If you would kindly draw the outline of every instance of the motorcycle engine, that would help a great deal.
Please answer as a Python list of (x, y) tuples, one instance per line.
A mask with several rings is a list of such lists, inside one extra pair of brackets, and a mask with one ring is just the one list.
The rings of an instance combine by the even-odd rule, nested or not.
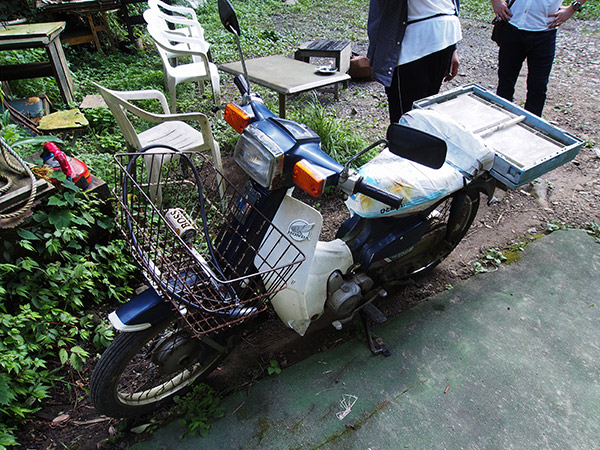
[(334, 313), (338, 317), (345, 317), (350, 315), (357, 306), (362, 298), (364, 293), (368, 292), (373, 286), (373, 280), (365, 274), (355, 274), (350, 277), (345, 277), (338, 271), (332, 273), (328, 280), (328, 294), (326, 304)]

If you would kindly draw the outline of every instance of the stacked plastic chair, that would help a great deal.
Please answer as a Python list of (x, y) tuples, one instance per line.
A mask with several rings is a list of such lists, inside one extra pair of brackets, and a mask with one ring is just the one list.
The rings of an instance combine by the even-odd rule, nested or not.
[(147, 29), (154, 41), (162, 61), (165, 76), (166, 86), (169, 96), (169, 106), (172, 113), (176, 112), (177, 101), (176, 96), (176, 88), (178, 84), (186, 82), (199, 82), (202, 90), (204, 90), (204, 82), (208, 82), (211, 87), (213, 100), (216, 106), (220, 106), (220, 81), (217, 66), (210, 61), (210, 44), (204, 39), (204, 30), (198, 21), (195, 11), (191, 8), (175, 5), (169, 5), (159, 0), (148, 0), (149, 9), (144, 12), (144, 18), (147, 23)]

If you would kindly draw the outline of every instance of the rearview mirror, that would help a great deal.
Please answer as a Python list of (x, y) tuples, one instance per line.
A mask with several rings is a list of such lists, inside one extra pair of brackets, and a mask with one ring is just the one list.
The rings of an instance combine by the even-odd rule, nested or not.
[(386, 136), (389, 150), (394, 154), (426, 166), (435, 169), (439, 169), (445, 162), (447, 147), (445, 141), (428, 133), (401, 124), (396, 123), (389, 125)]
[(222, 23), (226, 30), (236, 35), (240, 36), (240, 29), (236, 14), (232, 6), (228, 0), (218, 0), (218, 8), (220, 19)]

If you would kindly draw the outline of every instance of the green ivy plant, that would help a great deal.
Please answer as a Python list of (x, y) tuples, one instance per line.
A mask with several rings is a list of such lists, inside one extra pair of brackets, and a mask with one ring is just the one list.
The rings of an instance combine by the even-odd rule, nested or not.
[[(78, 374), (93, 350), (103, 348), (112, 340), (113, 332), (108, 323), (90, 312), (97, 304), (121, 301), (131, 294), (132, 279), (136, 270), (129, 257), (123, 240), (109, 239), (114, 227), (109, 206), (95, 196), (82, 191), (60, 174), (60, 191), (53, 195), (22, 224), (16, 229), (0, 231), (0, 428), (5, 431), (0, 436), (0, 447), (11, 445), (16, 424), (38, 410), (41, 401), (50, 396), (52, 384), (82, 376)], [(63, 377), (64, 370), (73, 372), (74, 377)]]
[(600, 239), (600, 225), (593, 221), (587, 225), (586, 229), (587, 233), (596, 238), (596, 239)]
[(206, 384), (200, 383), (184, 396), (177, 396), (173, 399), (178, 406), (177, 411), (181, 416), (179, 423), (186, 427), (188, 434), (195, 435), (206, 436), (214, 419), (223, 417), (224, 411), (220, 404), (220, 398), (212, 388)]
[(484, 273), (489, 271), (489, 268), (497, 269), (499, 266), (507, 261), (507, 258), (504, 254), (502, 250), (495, 248), (491, 248), (486, 251), (486, 255), (481, 261), (477, 261), (473, 264), (475, 273)]

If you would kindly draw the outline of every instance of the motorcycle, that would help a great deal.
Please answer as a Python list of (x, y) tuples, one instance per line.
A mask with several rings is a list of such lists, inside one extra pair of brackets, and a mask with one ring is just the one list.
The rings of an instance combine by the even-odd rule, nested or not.
[[(489, 171), (495, 155), (474, 135), (462, 132), (460, 145), (448, 145), (444, 139), (431, 133), (431, 129), (458, 132), (452, 123), (426, 111), (415, 111), (387, 129), (386, 138), (372, 144), (343, 165), (322, 152), (319, 136), (303, 124), (275, 116), (251, 90), (244, 64), (244, 74), (234, 78), (243, 100), (226, 105), (224, 119), (241, 134), (234, 150), (234, 159), (249, 179), (240, 191), (201, 154), (183, 153), (171, 147), (148, 146), (138, 152), (114, 155), (122, 183), (114, 192), (121, 206), (118, 223), (151, 287), (111, 313), (108, 318), (120, 333), (98, 361), (91, 378), (90, 398), (99, 413), (119, 418), (149, 413), (212, 372), (234, 346), (242, 328), (270, 307), (287, 326), (303, 336), (318, 319), (328, 316), (337, 330), (361, 316), (372, 353), (386, 355), (390, 353), (384, 342), (371, 334), (371, 326), (386, 319), (373, 301), (387, 295), (382, 285), (431, 271), (460, 243), (476, 216), (482, 193), (492, 200), (496, 183)], [(340, 226), (334, 241), (318, 241), (323, 219), (318, 211), (292, 195), (295, 186), (313, 197), (320, 197), (331, 186), (346, 194), (350, 217)], [(222, 25), (235, 36), (242, 60), (238, 19), (228, 0), (218, 0)], [(384, 146), (384, 150), (362, 167), (352, 170), (352, 161), (369, 150)]]

